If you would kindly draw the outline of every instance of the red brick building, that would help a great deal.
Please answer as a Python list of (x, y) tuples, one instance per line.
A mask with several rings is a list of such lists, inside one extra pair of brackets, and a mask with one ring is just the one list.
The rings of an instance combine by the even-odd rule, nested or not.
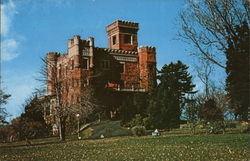
[(139, 24), (134, 22), (130, 22), (118, 20), (107, 26), (106, 30), (108, 37), (108, 48), (95, 47), (94, 38), (90, 37), (86, 40), (81, 39), (81, 37), (77, 35), (68, 40), (68, 51), (66, 54), (62, 54), (55, 52), (49, 52), (46, 58), (48, 66), (48, 95), (56, 95), (56, 86), (60, 85), (63, 100), (68, 104), (74, 104), (80, 101), (80, 95), (84, 93), (84, 89), (89, 86), (95, 87), (102, 86), (118, 92), (148, 92), (155, 81), (156, 69), (156, 51), (155, 47), (147, 46), (138, 47), (138, 40), (137, 33), (139, 29)]

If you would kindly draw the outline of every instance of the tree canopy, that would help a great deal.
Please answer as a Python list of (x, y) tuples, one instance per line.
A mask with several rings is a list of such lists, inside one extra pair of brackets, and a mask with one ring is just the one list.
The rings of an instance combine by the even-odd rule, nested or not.
[(227, 62), (227, 66), (226, 71), (228, 75), (227, 74), (226, 85), (226, 89), (230, 98), (231, 106), (234, 111), (237, 119), (238, 116), (240, 120), (247, 120), (248, 111), (249, 103), (249, 66), (250, 62), (249, 61), (249, 35), (250, 37), (249, 31), (249, 27), (246, 21), (242, 24), (244, 25), (239, 25), (235, 26), (236, 34), (234, 37), (228, 39), (229, 46), (227, 50), (226, 49)]
[(159, 83), (154, 93), (149, 105), (149, 114), (153, 124), (159, 128), (167, 128), (175, 126), (179, 124), (181, 114), (181, 110), (187, 102), (188, 98), (185, 96), (188, 94), (193, 94), (196, 92), (192, 89), (196, 86), (192, 82), (192, 76), (188, 72), (188, 66), (184, 65), (180, 60), (176, 63), (171, 63), (168, 65), (164, 65), (159, 72), (158, 77)]

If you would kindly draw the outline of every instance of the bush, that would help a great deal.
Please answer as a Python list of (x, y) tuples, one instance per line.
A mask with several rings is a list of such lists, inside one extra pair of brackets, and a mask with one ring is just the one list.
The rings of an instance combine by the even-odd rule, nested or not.
[(132, 129), (132, 131), (133, 135), (138, 136), (142, 136), (146, 135), (146, 128), (143, 126), (134, 126)]
[(142, 116), (140, 114), (136, 114), (134, 118), (129, 122), (130, 127), (139, 126), (143, 126), (144, 125)]
[(144, 118), (143, 119), (143, 125), (144, 125), (146, 129), (153, 129), (153, 125), (150, 118), (148, 117)]
[(213, 134), (224, 133), (225, 131), (226, 126), (224, 122), (222, 121), (214, 121), (212, 122), (207, 122), (206, 126), (207, 132), (208, 133)]

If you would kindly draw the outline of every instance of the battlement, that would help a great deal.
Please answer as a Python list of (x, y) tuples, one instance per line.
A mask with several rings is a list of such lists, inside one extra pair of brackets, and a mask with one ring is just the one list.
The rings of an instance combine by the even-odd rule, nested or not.
[(138, 52), (154, 52), (155, 54), (156, 48), (153, 46), (141, 46), (139, 47), (138, 48)]
[(60, 55), (60, 53), (56, 52), (48, 52), (46, 58), (48, 59), (46, 60), (51, 60), (52, 61), (57, 59)]
[(104, 48), (97, 48), (99, 47), (95, 48), (97, 51), (103, 51), (113, 54), (119, 54), (132, 55), (136, 55), (139, 53), (135, 51), (120, 50), (116, 49)]
[(117, 27), (123, 27), (137, 29), (138, 31), (139, 27), (139, 23), (127, 21), (118, 20), (114, 22), (106, 27), (106, 31), (108, 32), (108, 31), (113, 29)]

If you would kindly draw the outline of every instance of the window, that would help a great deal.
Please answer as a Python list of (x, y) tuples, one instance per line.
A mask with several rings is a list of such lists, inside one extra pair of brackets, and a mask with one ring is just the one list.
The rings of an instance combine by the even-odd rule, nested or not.
[(108, 60), (103, 60), (101, 63), (101, 67), (105, 69), (109, 69), (110, 67), (110, 61)]
[(125, 63), (123, 62), (121, 62), (121, 73), (125, 73)]
[(59, 72), (58, 70), (59, 78), (63, 77), (62, 76), (62, 65), (60, 63), (59, 68)]
[(132, 36), (127, 34), (125, 34), (124, 37), (124, 43), (127, 44), (132, 44)]
[(74, 104), (74, 95), (71, 95), (71, 105)]
[(113, 35), (112, 40), (112, 44), (115, 45), (117, 40), (115, 35), (114, 37)]
[(50, 106), (48, 106), (44, 109), (46, 109), (45, 114), (46, 115), (50, 115), (51, 109), (50, 111)]
[(88, 59), (83, 59), (82, 65), (83, 69), (88, 69)]
[(71, 69), (74, 69), (74, 60), (71, 60)]
[(89, 85), (89, 79), (85, 79), (84, 82), (84, 87), (90, 86)]

